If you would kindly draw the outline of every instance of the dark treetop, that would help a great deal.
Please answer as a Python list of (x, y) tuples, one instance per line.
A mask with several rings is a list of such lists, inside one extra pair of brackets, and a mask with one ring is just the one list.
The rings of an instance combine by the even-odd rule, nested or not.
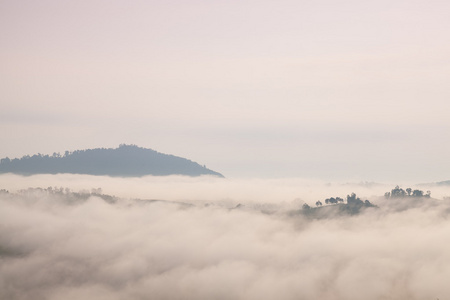
[(199, 175), (212, 175), (223, 177), (223, 175), (207, 168), (187, 159), (171, 155), (160, 153), (151, 149), (142, 148), (135, 145), (121, 145), (115, 149), (110, 148), (108, 149), (103, 148), (83, 150), (79, 150), (71, 152), (67, 151), (62, 155), (55, 153), (51, 156), (38, 154), (31, 156), (27, 155), (19, 159), (17, 158), (13, 159), (5, 158), (0, 160), (0, 173), (13, 173), (25, 175), (42, 174), (50, 174), (65, 173), (133, 177), (149, 175), (159, 176), (174, 175), (201, 176)]

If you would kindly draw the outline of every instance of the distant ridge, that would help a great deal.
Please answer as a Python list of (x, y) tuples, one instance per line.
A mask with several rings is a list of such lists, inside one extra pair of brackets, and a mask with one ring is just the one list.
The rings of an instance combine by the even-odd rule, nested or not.
[(446, 181), (435, 182), (427, 183), (423, 183), (417, 185), (419, 186), (450, 186), (450, 180), (446, 180)]
[(102, 148), (82, 150), (77, 150), (72, 152), (66, 151), (64, 155), (55, 152), (52, 156), (38, 154), (31, 156), (27, 155), (19, 159), (2, 158), (0, 162), (0, 173), (12, 173), (24, 175), (69, 173), (74, 174), (104, 175), (122, 177), (138, 177), (148, 175), (160, 176), (177, 175), (195, 176), (206, 175), (212, 175), (220, 177), (224, 177), (222, 174), (218, 173), (185, 158), (164, 154), (151, 149), (142, 148), (135, 145), (127, 145), (123, 144), (116, 148)]
[(445, 180), (447, 181), (436, 182), (436, 185), (439, 186), (449, 186), (450, 184), (450, 180)]

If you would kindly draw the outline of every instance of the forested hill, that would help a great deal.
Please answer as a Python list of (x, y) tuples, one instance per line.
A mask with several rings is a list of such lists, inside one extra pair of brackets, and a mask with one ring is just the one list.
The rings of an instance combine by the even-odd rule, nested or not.
[(142, 148), (134, 145), (121, 145), (115, 149), (110, 148), (108, 149), (103, 148), (73, 151), (73, 152), (66, 151), (64, 155), (55, 152), (52, 156), (39, 154), (31, 156), (27, 155), (19, 159), (2, 158), (0, 164), (0, 173), (13, 173), (25, 175), (42, 174), (50, 174), (65, 173), (133, 177), (149, 175), (159, 176), (174, 175), (201, 176), (199, 175), (212, 175), (223, 177), (220, 173), (215, 172), (207, 168), (187, 159), (171, 155), (160, 153), (151, 149)]

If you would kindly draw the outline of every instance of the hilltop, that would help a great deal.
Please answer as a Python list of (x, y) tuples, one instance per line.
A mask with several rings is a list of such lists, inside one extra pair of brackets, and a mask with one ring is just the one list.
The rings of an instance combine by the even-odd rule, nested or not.
[(76, 174), (102, 175), (124, 177), (138, 177), (148, 175), (160, 176), (175, 175), (197, 176), (204, 175), (224, 176), (219, 173), (211, 170), (197, 163), (182, 157), (160, 153), (154, 150), (139, 147), (135, 145), (127, 145), (123, 144), (116, 148), (102, 148), (82, 150), (77, 150), (72, 152), (66, 151), (64, 155), (55, 152), (52, 156), (47, 155), (37, 154), (31, 156), (27, 155), (21, 158), (9, 159), (8, 157), (0, 160), (0, 173), (12, 173), (24, 175), (69, 173)]

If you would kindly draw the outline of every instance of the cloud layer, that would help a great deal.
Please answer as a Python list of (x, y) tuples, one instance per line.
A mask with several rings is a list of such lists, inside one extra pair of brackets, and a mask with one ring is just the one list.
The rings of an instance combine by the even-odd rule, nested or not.
[[(443, 200), (430, 200), (426, 202), (396, 202), (372, 198), (381, 208), (367, 210), (361, 215), (350, 217), (334, 217), (318, 220), (309, 220), (299, 215), (291, 215), (286, 212), (299, 208), (300, 201), (239, 201), (243, 206), (233, 210), (236, 201), (216, 201), (210, 192), (211, 201), (187, 201), (189, 205), (168, 201), (137, 201), (124, 197), (111, 204), (96, 195), (84, 198), (75, 193), (55, 192), (34, 189), (17, 193), (2, 193), (0, 197), (0, 299), (253, 299), (444, 299), (450, 295), (450, 288), (446, 282), (450, 275), (450, 244), (445, 242), (450, 233), (450, 202)], [(219, 188), (218, 194), (226, 192)]]

